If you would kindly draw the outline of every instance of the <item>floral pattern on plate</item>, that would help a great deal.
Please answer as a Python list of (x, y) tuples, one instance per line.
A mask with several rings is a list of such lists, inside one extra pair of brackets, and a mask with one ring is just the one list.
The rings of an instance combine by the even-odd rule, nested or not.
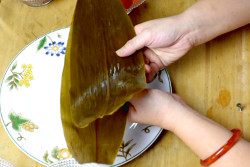
[[(60, 98), (61, 80), (68, 37), (70, 28), (66, 27), (49, 33), (44, 35), (32, 42), (20, 52), (9, 66), (3, 78), (0, 90), (0, 112), (1, 120), (10, 139), (15, 143), (17, 147), (34, 160), (46, 166), (71, 157), (71, 155), (67, 148), (63, 132), (60, 115)], [(154, 143), (161, 133), (162, 129), (159, 127), (148, 125), (138, 124), (135, 129), (130, 129), (131, 123), (127, 123), (123, 141), (117, 157), (113, 166), (120, 166), (132, 160), (141, 154)], [(147, 84), (147, 88), (155, 88), (170, 92), (172, 91), (170, 79), (167, 70), (161, 70), (155, 77), (153, 82)]]
[(22, 70), (20, 71), (15, 71), (17, 67), (17, 62), (15, 62), (10, 69), (11, 75), (9, 75), (5, 81), (7, 83), (11, 91), (14, 88), (18, 89), (19, 86), (25, 86), (26, 88), (30, 86), (30, 81), (33, 80), (34, 80), (34, 78), (32, 74), (32, 66), (30, 63), (29, 65), (23, 64), (22, 66)]

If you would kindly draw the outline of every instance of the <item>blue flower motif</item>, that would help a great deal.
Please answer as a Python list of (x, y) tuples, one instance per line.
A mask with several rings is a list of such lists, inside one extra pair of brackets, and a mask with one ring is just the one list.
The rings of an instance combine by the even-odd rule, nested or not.
[(66, 49), (67, 48), (63, 46), (64, 44), (64, 42), (60, 42), (56, 43), (57, 42), (51, 42), (53, 43), (49, 43), (49, 45), (44, 47), (45, 50), (47, 50), (45, 54), (47, 55), (51, 54), (49, 55), (53, 56), (55, 55), (59, 57), (61, 54), (65, 54)]

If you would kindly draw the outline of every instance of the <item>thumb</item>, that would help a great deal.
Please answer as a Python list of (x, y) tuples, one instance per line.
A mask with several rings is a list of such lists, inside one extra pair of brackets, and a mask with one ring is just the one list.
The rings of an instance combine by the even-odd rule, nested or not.
[(143, 49), (141, 48), (145, 47), (149, 40), (150, 35), (148, 34), (150, 33), (141, 32), (143, 33), (141, 33), (137, 35), (126, 43), (123, 47), (116, 51), (116, 54), (121, 57), (124, 57), (129, 56), (136, 52), (138, 50)]

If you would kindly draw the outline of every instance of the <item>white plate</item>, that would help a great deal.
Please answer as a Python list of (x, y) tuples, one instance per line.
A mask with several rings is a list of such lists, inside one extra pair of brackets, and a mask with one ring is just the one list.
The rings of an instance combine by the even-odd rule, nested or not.
[[(61, 79), (68, 37), (70, 28), (66, 27), (46, 34), (32, 42), (19, 53), (9, 66), (2, 80), (0, 92), (0, 109), (1, 119), (6, 131), (10, 138), (16, 145), (21, 150), (30, 157), (41, 164), (46, 165), (64, 158), (63, 152), (67, 154), (68, 152), (61, 123), (60, 114), (60, 95)], [(119, 166), (128, 162), (140, 155), (154, 142), (161, 133), (162, 129), (158, 127), (140, 124), (134, 129), (129, 129), (130, 123), (127, 123), (124, 139), (125, 147), (121, 148), (119, 155), (116, 159), (114, 166)], [(169, 76), (165, 69), (155, 79), (152, 83), (148, 84), (148, 88), (157, 88), (165, 91), (172, 92), (171, 84)], [(24, 129), (28, 124), (33, 132)]]

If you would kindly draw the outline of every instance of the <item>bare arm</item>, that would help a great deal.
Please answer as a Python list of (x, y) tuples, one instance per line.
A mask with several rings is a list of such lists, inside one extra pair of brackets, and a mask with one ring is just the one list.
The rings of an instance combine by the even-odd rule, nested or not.
[(220, 35), (241, 27), (250, 23), (250, 0), (200, 0), (184, 12), (187, 18), (189, 16), (193, 26), (193, 29), (191, 35), (194, 40), (194, 45), (198, 45), (208, 41)]
[[(129, 110), (129, 121), (147, 124), (156, 125), (171, 131), (177, 135), (188, 147), (196, 153), (199, 158), (203, 160), (207, 158), (217, 151), (220, 148), (225, 145), (232, 135), (231, 131), (227, 129), (219, 124), (209, 119), (187, 106), (183, 100), (177, 95), (164, 92), (157, 90), (144, 90), (144, 91), (134, 96), (134, 98), (130, 101), (132, 105)], [(243, 139), (240, 139), (226, 154), (212, 164), (211, 167), (249, 167), (250, 163), (250, 143)]]
[[(203, 160), (207, 158), (217, 151), (220, 148), (227, 143), (227, 141), (231, 138), (232, 134), (229, 130), (217, 123), (203, 116), (189, 108), (187, 109), (187, 113), (183, 119), (176, 126), (174, 133), (188, 145), (199, 157), (199, 158)], [(230, 150), (219, 159), (212, 164), (211, 167), (248, 167), (250, 164), (249, 156), (250, 158), (250, 143), (243, 139), (240, 139)]]

